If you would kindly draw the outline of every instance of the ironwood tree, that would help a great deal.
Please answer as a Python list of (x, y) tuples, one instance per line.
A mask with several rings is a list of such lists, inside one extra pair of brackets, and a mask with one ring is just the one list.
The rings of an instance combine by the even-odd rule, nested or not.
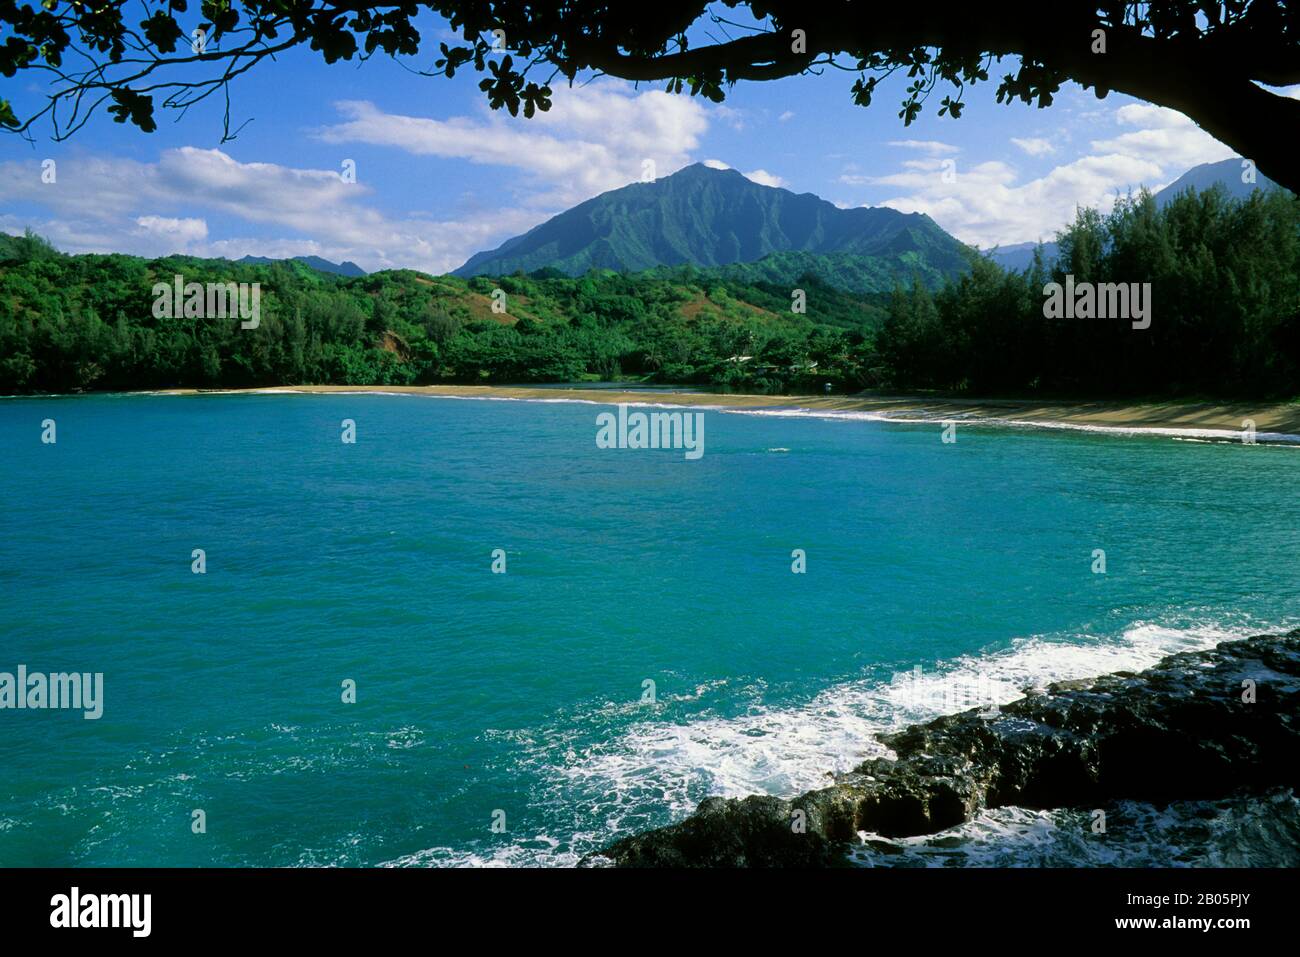
[[(386, 55), (401, 58), (416, 74), (451, 77), (462, 68), (476, 70), (491, 107), (529, 116), (549, 108), (554, 85), (602, 75), (663, 85), (720, 102), (733, 85), (834, 70), (853, 73), (852, 98), (867, 107), (883, 78), (900, 72), (908, 81), (898, 115), (907, 125), (929, 104), (941, 115), (961, 117), (965, 89), (987, 81), (998, 64), (1009, 61), (996, 89), (998, 101), (1050, 105), (1063, 84), (1071, 80), (1103, 97), (1113, 90), (1180, 111), (1293, 191), (1300, 191), (1300, 172), (1289, 137), (1300, 127), (1300, 101), (1264, 88), (1300, 83), (1300, 15), (1283, 0), (1104, 2), (1020, 0), (946, 8), (861, 0), (654, 0), (571, 0), (544, 4), (527, 0), (438, 0), (364, 4), (343, 0), (203, 0), (191, 11), (190, 0), (42, 0), (41, 4), (0, 0), (0, 74), (28, 81), (43, 73), (49, 82), (45, 99), (20, 115), (11, 99), (0, 99), (0, 125), (29, 137), (43, 120), (57, 140), (75, 133), (100, 107), (147, 132), (156, 128), (158, 109), (182, 110), (216, 94), (225, 100), (223, 137), (234, 137), (229, 109), (231, 81), (294, 47), (315, 50), (328, 63)], [(460, 41), (434, 44), (437, 16), (450, 24)]]

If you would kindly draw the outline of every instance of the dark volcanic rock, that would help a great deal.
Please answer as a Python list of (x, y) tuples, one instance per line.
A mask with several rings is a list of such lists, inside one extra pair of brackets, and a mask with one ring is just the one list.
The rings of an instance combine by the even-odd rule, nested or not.
[[(1300, 629), (1285, 636), (1263, 636), (1223, 643), (1213, 650), (1172, 655), (1147, 671), (1061, 683), (1005, 706), (993, 716), (975, 710), (944, 717), (882, 738), (898, 758), (869, 760), (831, 786), (790, 800), (759, 796), (737, 799), (708, 798), (692, 816), (680, 823), (620, 840), (583, 861), (588, 864), (608, 861), (620, 866), (718, 867), (831, 866), (845, 863), (845, 849), (861, 830), (892, 838), (930, 834), (964, 823), (984, 809), (1010, 805), (1036, 809), (1091, 807), (1121, 798), (1159, 803), (1300, 786)], [(1254, 702), (1248, 702), (1246, 682), (1254, 682)]]

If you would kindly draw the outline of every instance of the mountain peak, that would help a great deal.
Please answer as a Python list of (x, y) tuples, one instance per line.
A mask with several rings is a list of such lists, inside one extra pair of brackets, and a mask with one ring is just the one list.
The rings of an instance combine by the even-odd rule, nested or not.
[(631, 273), (661, 266), (694, 265), (704, 268), (754, 262), (775, 254), (804, 255), (888, 257), (894, 265), (874, 272), (885, 282), (894, 276), (907, 283), (917, 265), (949, 274), (964, 267), (963, 246), (927, 217), (884, 208), (841, 209), (811, 193), (799, 193), (754, 182), (737, 170), (696, 162), (652, 182), (631, 184), (596, 196), (489, 251), (476, 253), (454, 274), (464, 276), (528, 273), (547, 267), (575, 276), (597, 268)]
[(1153, 194), (1159, 206), (1163, 206), (1182, 193), (1190, 189), (1202, 192), (1216, 185), (1222, 186), (1228, 195), (1235, 199), (1245, 198), (1258, 189), (1280, 188), (1276, 183), (1260, 173), (1256, 173), (1249, 181), (1244, 180), (1245, 162), (1240, 156), (1218, 162), (1201, 164), (1192, 168), (1166, 187)]
[(700, 176), (739, 176), (743, 178), (743, 174), (731, 167), (720, 167), (703, 161), (699, 161), (685, 166), (665, 178)]

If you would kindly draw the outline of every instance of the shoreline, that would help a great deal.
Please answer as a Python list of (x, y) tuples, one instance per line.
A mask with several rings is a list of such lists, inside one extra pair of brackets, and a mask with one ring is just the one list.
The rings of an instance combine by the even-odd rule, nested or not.
[[(905, 848), (888, 842), (916, 838), (938, 840), (989, 812), (1007, 808), (1046, 811), (1101, 809), (1120, 817), (1124, 801), (1164, 806), (1229, 799), (1255, 801), (1293, 792), (1300, 736), (1288, 718), (1300, 693), (1300, 629), (1223, 641), (1209, 649), (1174, 652), (1145, 669), (1056, 682), (1002, 705), (976, 707), (875, 736), (893, 755), (869, 758), (847, 773), (832, 774), (832, 782), (788, 799), (759, 794), (742, 798), (706, 797), (685, 819), (618, 839), (580, 859), (578, 867), (693, 868), (820, 868), (846, 866), (857, 854), (867, 863), (888, 866)], [(1259, 707), (1242, 708), (1236, 692), (1243, 675), (1261, 675)], [(1300, 857), (1300, 830), (1292, 827), (1280, 859), (1267, 866), (1293, 866)]]
[(1247, 421), (1252, 422), (1257, 444), (1300, 445), (1300, 400), (1162, 401), (989, 399), (898, 395), (770, 395), (659, 390), (537, 386), (401, 385), (303, 385), (240, 388), (187, 388), (0, 396), (6, 399), (72, 398), (77, 396), (340, 394), (409, 395), (462, 400), (553, 402), (686, 408), (741, 414), (873, 421), (909, 424), (955, 421), (960, 424), (1010, 428), (1039, 428), (1121, 435), (1155, 435), (1185, 440), (1242, 443)]
[(758, 414), (864, 418), (906, 423), (954, 419), (962, 423), (995, 426), (1025, 426), (1123, 433), (1139, 433), (1241, 440), (1245, 421), (1253, 421), (1258, 442), (1300, 442), (1300, 402), (1190, 402), (1056, 401), (1009, 399), (959, 399), (924, 396), (870, 396), (766, 395), (522, 386), (476, 386), (454, 385), (404, 386), (298, 385), (242, 389), (175, 389), (146, 393), (172, 395), (241, 394), (399, 394), (463, 399), (584, 402), (607, 405), (628, 404), (676, 406)]

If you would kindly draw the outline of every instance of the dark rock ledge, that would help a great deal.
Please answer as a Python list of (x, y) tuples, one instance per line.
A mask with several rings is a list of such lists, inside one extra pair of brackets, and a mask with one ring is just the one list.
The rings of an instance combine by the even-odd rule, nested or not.
[[(765, 796), (705, 799), (691, 817), (673, 825), (625, 838), (584, 859), (582, 863), (638, 867), (817, 867), (842, 865), (860, 830), (892, 838), (930, 834), (964, 823), (985, 809), (1011, 805), (1034, 809), (1095, 808), (1114, 800), (1129, 799), (1155, 803), (1214, 798), (1300, 785), (1300, 630), (1226, 642), (1211, 650), (1173, 654), (1148, 670), (1061, 683), (1002, 707), (995, 718), (983, 717), (974, 709), (881, 737), (897, 753), (897, 760), (874, 759), (837, 778), (835, 785), (786, 800)], [(1255, 703), (1242, 701), (1247, 679), (1255, 684)], [(791, 825), (803, 810), (804, 833)]]

